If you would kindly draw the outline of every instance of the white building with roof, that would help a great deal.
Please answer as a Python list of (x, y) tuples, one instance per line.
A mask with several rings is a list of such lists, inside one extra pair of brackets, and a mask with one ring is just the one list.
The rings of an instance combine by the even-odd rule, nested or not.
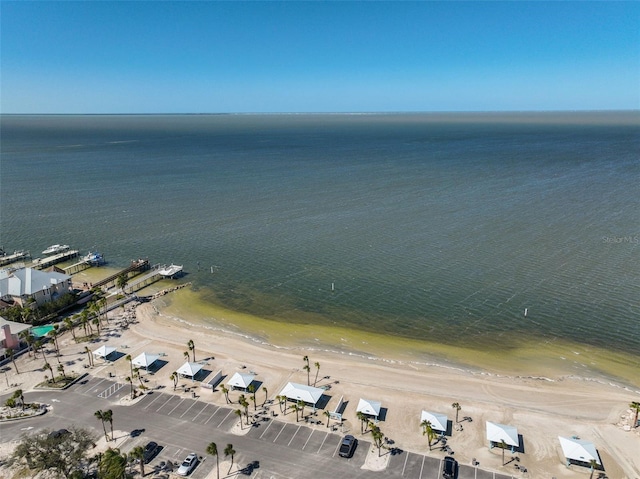
[(0, 298), (6, 301), (13, 301), (23, 306), (26, 304), (29, 299), (33, 299), (38, 306), (57, 299), (66, 294), (71, 292), (72, 288), (71, 276), (57, 272), (46, 272), (31, 268), (22, 268), (10, 272), (6, 271), (0, 272)]

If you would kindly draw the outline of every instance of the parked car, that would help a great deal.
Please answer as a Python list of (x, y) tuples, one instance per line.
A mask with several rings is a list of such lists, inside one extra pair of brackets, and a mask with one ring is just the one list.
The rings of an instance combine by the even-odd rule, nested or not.
[(357, 440), (354, 436), (350, 435), (346, 435), (343, 439), (340, 446), (339, 451), (339, 456), (347, 458), (353, 457), (352, 456), (357, 444)]
[(159, 446), (156, 442), (152, 441), (148, 443), (144, 446), (143, 461), (145, 463), (149, 463), (158, 452), (159, 450)]
[(446, 479), (454, 479), (457, 477), (458, 467), (458, 462), (452, 457), (448, 456), (444, 458), (443, 471), (443, 477)]
[(178, 475), (185, 476), (191, 473), (197, 464), (198, 462), (198, 457), (196, 453), (190, 453), (184, 460), (178, 469), (177, 472)]

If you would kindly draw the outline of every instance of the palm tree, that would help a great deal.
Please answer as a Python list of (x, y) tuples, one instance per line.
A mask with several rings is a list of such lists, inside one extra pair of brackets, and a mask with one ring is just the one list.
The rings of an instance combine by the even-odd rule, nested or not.
[(241, 431), (243, 428), (242, 415), (242, 411), (241, 409), (237, 409), (233, 412), (239, 417), (240, 421)]
[(88, 346), (85, 346), (85, 352), (87, 353), (89, 361), (89, 366), (93, 366), (93, 360), (91, 352)]
[(126, 355), (125, 359), (129, 362), (130, 366), (130, 376), (133, 377), (133, 370), (132, 359), (131, 355)]
[(432, 442), (435, 437), (436, 433), (433, 429), (431, 422), (427, 420), (423, 420), (420, 425), (423, 427), (423, 435), (427, 434), (429, 448), (430, 452), (432, 449)]
[(372, 436), (375, 445), (378, 449), (378, 454), (380, 458), (381, 451), (380, 453), (382, 447), (384, 435), (380, 429), (377, 425), (371, 424), (371, 428)]
[(357, 417), (361, 422), (361, 434), (364, 434), (365, 431), (364, 426), (368, 419), (366, 415), (363, 412), (359, 411), (358, 411), (356, 415)]
[(225, 456), (231, 456), (231, 463), (228, 474), (230, 473), (233, 466), (234, 456), (236, 452), (233, 448), (233, 444), (227, 444), (226, 449), (225, 447), (224, 452)]
[(302, 417), (304, 417), (304, 411), (306, 404), (304, 401), (300, 400), (297, 403), (300, 409)]
[(206, 452), (211, 455), (216, 457), (216, 461), (217, 479), (219, 479), (219, 457), (216, 443), (212, 442), (207, 446)]
[(331, 413), (327, 410), (326, 409), (323, 413), (327, 418), (327, 423), (326, 427), (329, 428)]
[(591, 471), (589, 479), (592, 479), (593, 477), (594, 472), (597, 467), (598, 464), (596, 460), (594, 459), (592, 459), (588, 462), (590, 462), (590, 471)]
[(290, 408), (294, 410), (296, 414), (296, 422), (300, 421), (299, 420), (299, 413), (300, 409), (299, 402), (297, 402), (290, 406)]
[(84, 308), (80, 314), (80, 323), (82, 326), (84, 331), (85, 337), (88, 336), (87, 325), (88, 327), (89, 322), (88, 311)]
[(285, 407), (283, 411), (283, 404), (285, 404), (287, 399), (286, 396), (282, 395), (275, 396), (278, 401), (281, 412), (282, 413), (286, 415), (286, 409)]
[(54, 345), (58, 362), (60, 362), (59, 357), (59, 349), (57, 340), (58, 332), (58, 325), (54, 325), (54, 329), (53, 329), (47, 333), (47, 336), (49, 336), (53, 338)]
[(193, 355), (193, 362), (196, 362), (195, 350), (195, 346), (193, 340), (190, 339), (187, 344), (189, 350), (192, 351)]
[(110, 448), (103, 454), (102, 454), (98, 468), (98, 477), (113, 478), (126, 478), (127, 454), (121, 454), (119, 449), (114, 449)]
[(111, 434), (111, 440), (114, 440), (113, 423), (113, 413), (111, 409), (110, 409), (103, 412), (104, 422), (109, 422), (110, 426)]
[(502, 464), (504, 467), (505, 463), (505, 450), (507, 447), (507, 445), (503, 439), (500, 442), (500, 446), (502, 449)]
[(137, 446), (133, 448), (129, 454), (129, 456), (135, 459), (137, 459), (140, 466), (140, 472), (142, 477), (144, 477), (145, 473), (144, 468), (144, 448), (141, 446)]
[(638, 416), (640, 412), (640, 402), (635, 401), (630, 403), (630, 408), (635, 411), (633, 425), (632, 427), (635, 428), (638, 426)]
[(74, 324), (71, 318), (69, 317), (68, 317), (64, 319), (64, 321), (65, 325), (68, 330), (71, 331), (73, 340), (76, 340), (74, 325)]
[(46, 359), (44, 349), (42, 346), (42, 341), (40, 340), (36, 340), (34, 343), (34, 360), (38, 351), (42, 350), (43, 361), (44, 359), (46, 363)]
[(47, 362), (46, 361), (42, 369), (49, 369), (50, 372), (52, 376), (52, 380), (54, 384), (56, 382), (54, 373), (53, 372), (51, 365)]
[(24, 411), (25, 408), (24, 397), (22, 389), (17, 389), (13, 394), (13, 398), (15, 399), (19, 399), (21, 406), (22, 411)]
[(241, 395), (239, 399), (239, 402), (240, 404), (244, 409), (245, 416), (247, 417), (247, 425), (248, 423), (248, 409), (249, 403), (245, 397), (244, 395)]
[(303, 367), (303, 368), (307, 373), (308, 385), (310, 385), (310, 366), (308, 364)]
[(140, 373), (140, 369), (136, 367), (136, 368), (133, 369), (134, 377), (135, 378), (139, 380), (141, 387), (141, 389), (144, 389), (145, 387), (143, 383), (141, 374)]
[(118, 288), (122, 291), (122, 293), (126, 295), (125, 288), (126, 287), (128, 283), (128, 279), (127, 275), (123, 273), (117, 277), (116, 284)]
[(34, 336), (30, 333), (30, 330), (25, 330), (20, 333), (20, 337), (27, 343), (28, 349), (28, 354), (30, 358), (31, 354), (32, 346), (35, 340)]
[(58, 372), (61, 373), (62, 377), (66, 380), (66, 375), (64, 369), (63, 364), (58, 364), (57, 369)]
[(108, 441), (109, 439), (106, 428), (105, 421), (105, 417), (103, 411), (99, 410), (97, 410), (94, 414), (95, 417), (101, 421), (106, 440)]
[(20, 374), (20, 373), (15, 362), (14, 351), (12, 348), (6, 348), (5, 352), (5, 356), (9, 356), (15, 368), (17, 373)]
[(262, 387), (262, 389), (265, 394), (265, 399), (262, 405), (264, 406), (266, 403), (268, 399), (268, 391), (266, 387)]
[(461, 409), (461, 407), (459, 403), (458, 402), (454, 402), (452, 405), (452, 409), (453, 407), (456, 411), (456, 418), (455, 420), (457, 424), (458, 422), (458, 414)]
[(252, 393), (252, 399), (254, 406), (254, 411), (257, 410), (256, 399), (256, 389), (254, 385), (252, 384), (250, 384), (247, 389), (247, 390), (251, 395)]
[(320, 363), (319, 362), (315, 362), (314, 364), (316, 368), (316, 373), (314, 381), (314, 387), (317, 383), (317, 380), (319, 372), (320, 367)]
[(189, 351), (185, 351), (183, 354), (183, 355), (187, 362), (189, 362), (190, 358), (190, 354)]
[(101, 313), (104, 317), (108, 325), (107, 305), (107, 300), (104, 296), (98, 300), (98, 303), (100, 307), (102, 312)]
[(221, 389), (225, 396), (226, 402), (228, 404), (231, 402), (228, 395), (229, 394), (229, 390), (225, 385), (221, 385)]
[(134, 389), (133, 384), (132, 377), (128, 376), (124, 380), (130, 384), (130, 389), (131, 399), (134, 399)]
[(173, 389), (175, 392), (178, 382), (179, 378), (178, 373), (174, 371), (171, 375), (170, 378), (173, 382)]

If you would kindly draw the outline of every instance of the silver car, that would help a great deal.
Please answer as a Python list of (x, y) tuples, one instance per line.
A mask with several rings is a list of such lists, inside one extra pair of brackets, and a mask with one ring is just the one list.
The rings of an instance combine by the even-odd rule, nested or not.
[(182, 476), (186, 476), (191, 473), (198, 463), (198, 457), (196, 453), (190, 453), (184, 460), (178, 469), (177, 474)]

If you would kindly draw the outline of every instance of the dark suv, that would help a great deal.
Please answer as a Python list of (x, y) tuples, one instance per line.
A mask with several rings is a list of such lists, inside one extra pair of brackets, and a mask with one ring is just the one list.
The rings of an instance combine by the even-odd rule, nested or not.
[(148, 443), (147, 443), (144, 449), (143, 457), (143, 461), (145, 464), (150, 462), (157, 453), (159, 448), (158, 444), (156, 442), (152, 441)]
[(458, 462), (452, 457), (448, 456), (444, 458), (443, 471), (443, 477), (446, 479), (455, 479), (457, 475), (458, 467)]
[(353, 454), (354, 451), (357, 444), (357, 440), (354, 436), (350, 435), (346, 435), (343, 439), (340, 446), (339, 450), (339, 454), (341, 457), (350, 458)]

